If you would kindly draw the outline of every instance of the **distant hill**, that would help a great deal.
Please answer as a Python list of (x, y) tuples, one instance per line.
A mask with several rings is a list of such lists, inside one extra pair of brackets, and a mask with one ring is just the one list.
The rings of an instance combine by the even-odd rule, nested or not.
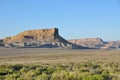
[(103, 40), (99, 38), (86, 38), (82, 39), (77, 39), (69, 40), (69, 42), (79, 45), (92, 48), (99, 48), (105, 45)]
[(0, 42), (0, 47), (15, 47), (20, 48), (18, 47), (27, 48), (68, 48), (83, 49), (119, 49), (120, 47), (120, 41), (104, 41), (100, 38), (90, 38), (78, 39), (66, 40), (62, 37), (59, 34), (59, 32), (57, 28), (52, 28), (54, 29), (47, 29), (31, 30), (25, 31), (20, 33), (15, 36), (4, 38), (6, 39), (1, 39)]
[(101, 48), (105, 49), (103, 48), (114, 49), (119, 49), (120, 47), (120, 41), (107, 41), (107, 44), (103, 47)]
[(120, 47), (120, 41), (104, 41), (100, 38), (86, 38), (82, 39), (77, 39), (67, 40), (70, 42), (74, 44), (86, 47), (100, 49), (119, 49)]
[(78, 48), (82, 49), (87, 47), (85, 47), (79, 46), (71, 43), (66, 40), (60, 36), (57, 28), (52, 28), (54, 29), (46, 29), (34, 30), (30, 30), (22, 32), (15, 36), (5, 38), (4, 40), (3, 38), (3, 43), (4, 43), (6, 47), (33, 47), (37, 48), (35, 47), (42, 48)]

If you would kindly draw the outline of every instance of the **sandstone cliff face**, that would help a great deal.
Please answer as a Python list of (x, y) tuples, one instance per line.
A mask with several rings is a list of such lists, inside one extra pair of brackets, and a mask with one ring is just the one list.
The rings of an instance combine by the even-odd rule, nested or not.
[(99, 38), (83, 38), (85, 39), (81, 39), (69, 40), (69, 42), (79, 45), (86, 47), (93, 48), (99, 48), (105, 45), (103, 40)]
[(68, 41), (63, 38), (60, 36), (57, 28), (52, 28), (54, 29), (46, 29), (34, 30), (30, 30), (22, 32), (15, 36), (4, 38), (6, 39), (1, 39), (0, 42), (0, 47), (5, 47), (3, 46), (8, 47), (33, 47), (37, 48), (35, 47), (42, 48), (70, 48), (85, 49), (92, 49), (90, 48), (94, 49), (92, 48), (96, 49), (94, 48), (99, 49), (116, 49), (120, 48), (120, 41), (110, 41), (106, 42), (99, 38), (86, 38), (82, 39), (68, 40)]
[(56, 29), (50, 29), (36, 30), (29, 30), (18, 34), (18, 35), (11, 37), (9, 37), (5, 39), (4, 40), (5, 43), (20, 42), (25, 42), (38, 41), (42, 41), (40, 42), (45, 41), (43, 42), (47, 41), (45, 42), (50, 41), (51, 41), (55, 39), (58, 35), (58, 29), (54, 28)]
[(55, 49), (56, 47), (61, 48), (83, 48), (82, 46), (78, 46), (71, 43), (66, 40), (60, 36), (57, 28), (53, 28), (55, 29), (50, 29), (34, 30), (30, 30), (20, 33), (17, 35), (12, 37), (8, 37), (3, 40), (3, 41), (6, 45), (7, 47), (11, 46), (14, 47), (18, 46), (16, 47), (40, 47), (44, 48), (42, 47), (49, 48), (47, 47), (52, 48), (54, 47)]

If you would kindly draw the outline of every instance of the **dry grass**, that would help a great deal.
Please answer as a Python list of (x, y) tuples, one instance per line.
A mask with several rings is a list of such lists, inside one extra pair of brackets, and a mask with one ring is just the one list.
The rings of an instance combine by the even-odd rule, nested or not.
[(76, 63), (92, 61), (103, 62), (119, 62), (120, 60), (120, 50), (79, 50), (63, 49), (48, 49), (32, 48), (21, 48), (17, 49), (9, 48), (0, 48), (0, 64), (24, 64), (28, 63), (26, 64), (33, 63)]

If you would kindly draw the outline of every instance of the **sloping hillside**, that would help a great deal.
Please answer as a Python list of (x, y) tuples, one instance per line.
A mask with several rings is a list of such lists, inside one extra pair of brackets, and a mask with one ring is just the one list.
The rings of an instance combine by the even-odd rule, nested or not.
[(43, 47), (48, 48), (84, 48), (86, 47), (78, 46), (69, 42), (60, 36), (57, 28), (52, 28), (54, 29), (46, 29), (34, 30), (30, 30), (22, 32), (17, 35), (12, 37), (8, 37), (3, 40), (4, 44), (8, 47), (40, 47), (45, 48)]

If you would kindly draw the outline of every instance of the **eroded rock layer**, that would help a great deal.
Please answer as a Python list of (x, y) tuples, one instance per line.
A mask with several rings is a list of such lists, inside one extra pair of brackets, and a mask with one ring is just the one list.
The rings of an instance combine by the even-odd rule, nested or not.
[(3, 41), (7, 47), (17, 47), (15, 46), (20, 47), (42, 47), (49, 48), (47, 47), (53, 48), (53, 47), (57, 48), (55, 47), (62, 48), (83, 48), (82, 46), (78, 46), (69, 42), (60, 36), (57, 28), (52, 28), (54, 29), (46, 29), (34, 30), (30, 30), (22, 32), (17, 35), (12, 37), (8, 37), (3, 40)]

